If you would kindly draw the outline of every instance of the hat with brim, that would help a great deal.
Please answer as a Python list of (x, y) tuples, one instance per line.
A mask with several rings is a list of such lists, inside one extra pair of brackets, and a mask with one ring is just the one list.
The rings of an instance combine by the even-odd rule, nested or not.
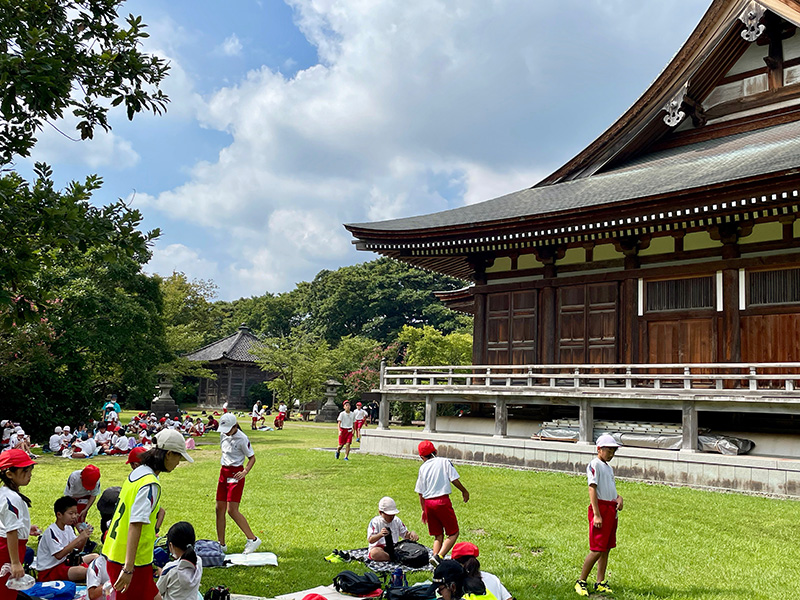
[(147, 450), (142, 446), (138, 446), (131, 449), (125, 464), (134, 464), (139, 465), (141, 462), (141, 455)]
[(226, 413), (220, 418), (218, 428), (218, 432), (222, 434), (226, 434), (230, 432), (237, 424), (237, 420), (235, 416), (231, 413)]
[(622, 446), (612, 435), (608, 434), (603, 434), (597, 439), (596, 443), (596, 447), (600, 448), (605, 447), (611, 447), (616, 448)]
[(100, 478), (100, 470), (96, 465), (90, 464), (82, 469), (80, 477), (82, 486), (87, 490), (93, 490), (96, 486)]
[(466, 577), (466, 572), (463, 566), (457, 561), (448, 559), (441, 561), (435, 570), (431, 585), (428, 589), (429, 593), (435, 596), (440, 586), (449, 584), (462, 582)]
[(175, 452), (181, 455), (183, 459), (191, 463), (194, 462), (187, 452), (184, 438), (180, 433), (172, 429), (165, 429), (155, 435), (155, 447), (163, 450)]
[(378, 507), (380, 512), (391, 515), (395, 515), (399, 513), (396, 503), (391, 497), (386, 496), (380, 499)]
[(26, 452), (20, 449), (10, 449), (0, 453), (0, 470), (11, 468), (22, 468), (37, 464)]
[(452, 547), (451, 556), (455, 560), (464, 557), (471, 556), (477, 558), (479, 555), (479, 549), (475, 544), (468, 542), (459, 542)]

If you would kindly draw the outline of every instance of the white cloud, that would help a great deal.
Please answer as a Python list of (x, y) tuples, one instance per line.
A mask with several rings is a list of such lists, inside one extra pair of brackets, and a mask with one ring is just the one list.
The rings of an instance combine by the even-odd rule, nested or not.
[[(617, 75), (641, 92), (675, 50), (693, 23), (686, 10), (673, 11), (632, 0), (615, 0), (634, 10), (626, 15), (625, 28), (638, 34), (621, 37), (617, 11), (607, 11), (600, 1), (567, 0), (554, 4), (516, 0), (463, 0), (455, 4), (439, 0), (376, 3), (370, 0), (290, 0), (297, 24), (318, 52), (320, 63), (288, 77), (266, 67), (253, 70), (234, 85), (219, 89), (196, 107), (201, 126), (228, 132), (234, 140), (213, 161), (196, 163), (185, 183), (145, 202), (176, 220), (198, 225), (224, 240), (229, 268), (220, 270), (220, 288), (249, 294), (290, 289), (298, 279), (310, 279), (321, 268), (373, 257), (367, 254), (355, 255), (340, 224), (428, 213), (483, 200), (531, 186), (597, 135), (636, 98), (628, 91), (620, 98)], [(656, 14), (660, 32), (682, 32), (675, 37), (648, 34)], [(225, 42), (233, 54), (241, 52), (241, 44), (234, 34)], [(647, 63), (640, 73), (628, 68)]]
[(164, 245), (157, 242), (153, 250), (152, 258), (145, 267), (145, 271), (151, 274), (158, 274), (166, 278), (174, 272), (183, 272), (191, 279), (215, 279), (217, 272), (217, 266), (216, 262), (202, 258), (199, 251), (179, 243), (168, 244)]
[(51, 164), (69, 164), (86, 166), (93, 170), (101, 168), (118, 170), (134, 167), (141, 159), (129, 141), (119, 136), (112, 131), (106, 132), (99, 128), (94, 133), (93, 139), (77, 141), (79, 134), (75, 129), (77, 119), (70, 115), (57, 123), (58, 130), (53, 127), (46, 125), (40, 134), (31, 158), (32, 161), (42, 161)]
[(227, 56), (238, 56), (242, 54), (243, 46), (237, 35), (234, 33), (227, 37), (219, 48), (221, 53)]

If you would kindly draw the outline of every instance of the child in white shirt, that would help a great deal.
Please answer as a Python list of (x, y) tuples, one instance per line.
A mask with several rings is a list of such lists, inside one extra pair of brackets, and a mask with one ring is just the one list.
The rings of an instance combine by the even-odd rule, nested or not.
[(78, 503), (73, 497), (63, 496), (54, 503), (54, 512), (57, 520), (47, 528), (41, 537), (38, 544), (36, 562), (39, 582), (66, 580), (77, 582), (85, 582), (88, 564), (97, 557), (97, 553), (81, 556), (81, 564), (74, 566), (68, 566), (67, 561), (68, 555), (74, 550), (83, 550), (92, 532), (92, 528), (87, 525), (77, 536), (72, 526), (77, 523), (78, 515)]
[(411, 541), (416, 541), (420, 538), (415, 532), (409, 531), (400, 519), (396, 516), (399, 511), (394, 500), (389, 496), (381, 498), (378, 505), (379, 515), (373, 518), (368, 525), (367, 536), (369, 547), (369, 558), (376, 561), (388, 561), (392, 558), (387, 546), (386, 536), (391, 533), (392, 547), (401, 539), (407, 539)]
[(194, 529), (190, 523), (183, 521), (174, 524), (167, 533), (167, 538), (169, 553), (176, 559), (164, 566), (157, 582), (158, 589), (162, 596), (163, 600), (197, 600), (203, 570), (201, 557), (197, 556), (194, 551), (195, 535)]

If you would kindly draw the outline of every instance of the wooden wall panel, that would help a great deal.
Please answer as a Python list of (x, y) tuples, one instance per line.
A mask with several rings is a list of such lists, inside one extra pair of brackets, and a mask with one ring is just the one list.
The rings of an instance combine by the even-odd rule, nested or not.
[(800, 312), (791, 314), (771, 314), (742, 316), (741, 321), (742, 358), (743, 362), (793, 362), (800, 361)]
[(714, 319), (710, 317), (701, 319), (683, 319), (652, 321), (648, 323), (648, 363), (693, 363), (716, 362), (716, 350), (714, 340)]
[(619, 283), (615, 282), (574, 286), (569, 286), (558, 289), (558, 362), (565, 364), (607, 364), (617, 362), (617, 333), (619, 329), (618, 310)]
[(537, 290), (523, 290), (517, 291), (487, 294), (486, 343), (487, 351), (486, 360), (487, 364), (534, 364), (537, 359)]

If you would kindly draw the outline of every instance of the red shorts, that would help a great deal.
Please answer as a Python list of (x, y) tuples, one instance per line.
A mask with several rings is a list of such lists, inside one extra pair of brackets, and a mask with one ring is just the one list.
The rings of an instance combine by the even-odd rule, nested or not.
[[(90, 497), (87, 497), (81, 498), (76, 498), (78, 512), (80, 513), (86, 509), (90, 501)], [(85, 522), (86, 515), (78, 516), (77, 523)]]
[[(8, 588), (6, 585), (8, 579), (8, 575), (0, 577), (0, 600), (17, 600), (17, 591)], [(0, 537), (0, 565), (10, 563), (10, 556), (8, 550), (7, 539), (4, 537)], [(18, 540), (18, 556), (21, 562), (24, 559), (27, 539), (23, 540)]]
[[(67, 566), (66, 561), (52, 568), (38, 572), (38, 581), (42, 582), (53, 581), (69, 581), (69, 571), (71, 567)], [(87, 565), (83, 564), (75, 566), (79, 568), (87, 569)]]
[(284, 412), (279, 412), (276, 418), (278, 420), (282, 422), (286, 420), (286, 413)]
[(125, 450), (125, 451), (117, 449), (118, 448), (114, 448), (109, 451), (109, 455), (115, 455), (128, 454), (130, 450)]
[(426, 517), (429, 534), (434, 537), (444, 534), (451, 535), (459, 532), (459, 528), (457, 520), (449, 495), (424, 500), (424, 516)]
[[(153, 577), (153, 569), (152, 565), (147, 565), (143, 566), (136, 566), (129, 586), (124, 593), (117, 591), (115, 598), (118, 600), (153, 600), (159, 593)], [(109, 561), (107, 561), (107, 572), (112, 586), (116, 582), (121, 572), (123, 565)]]
[(354, 424), (355, 429), (362, 429), (366, 421), (366, 419), (361, 419), (363, 420), (356, 420)]
[(338, 440), (339, 446), (341, 446), (352, 443), (353, 435), (353, 429), (341, 429), (340, 427), (339, 432)]
[(616, 534), (618, 522), (617, 507), (616, 501), (610, 501), (598, 500), (599, 507), (601, 516), (603, 520), (603, 524), (601, 528), (594, 527), (593, 522), (594, 513), (591, 505), (589, 505), (588, 512), (590, 546), (590, 550), (596, 552), (604, 552), (616, 547)]
[(240, 503), (242, 497), (245, 482), (244, 478), (237, 481), (229, 481), (229, 479), (233, 479), (233, 475), (244, 470), (244, 465), (240, 466), (222, 466), (220, 472), (216, 494), (216, 500), (220, 501)]

